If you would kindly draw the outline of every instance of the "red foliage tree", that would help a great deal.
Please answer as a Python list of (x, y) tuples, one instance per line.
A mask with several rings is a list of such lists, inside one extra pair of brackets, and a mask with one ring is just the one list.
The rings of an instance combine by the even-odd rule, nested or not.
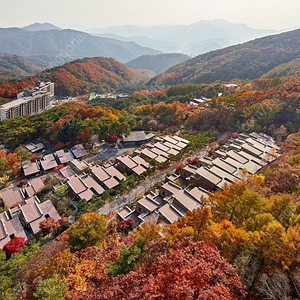
[(132, 218), (128, 218), (130, 219), (122, 220), (119, 224), (119, 229), (124, 232), (127, 233), (131, 228), (132, 230), (132, 228), (134, 224), (134, 220)]
[(59, 165), (54, 168), (54, 172), (59, 173), (59, 170), (63, 168), (63, 165)]
[(189, 157), (187, 160), (188, 164), (195, 165), (197, 164), (199, 160), (198, 157)]
[(32, 155), (34, 156), (31, 156), (30, 160), (32, 163), (40, 159), (40, 157), (36, 155)]
[(59, 150), (63, 149), (65, 146), (66, 145), (62, 142), (57, 142), (59, 143), (55, 144), (54, 148), (56, 151)]
[(118, 136), (114, 134), (110, 134), (107, 138), (107, 141), (110, 142), (116, 142), (118, 140)]
[(156, 260), (139, 268), (137, 271), (133, 271), (125, 275), (117, 276), (108, 281), (100, 287), (91, 291), (85, 299), (93, 299), (97, 295), (102, 299), (221, 299), (225, 300), (236, 299), (245, 299), (246, 292), (245, 287), (240, 281), (239, 277), (235, 274), (232, 266), (222, 257), (217, 249), (207, 245), (203, 241), (195, 242), (186, 239), (184, 242), (178, 243), (166, 253), (158, 256)]
[(5, 251), (7, 257), (10, 257), (11, 255), (20, 251), (24, 248), (25, 244), (25, 238), (23, 237), (15, 237), (3, 246), (3, 251)]
[(54, 231), (60, 227), (60, 222), (56, 220), (53, 218), (50, 217), (44, 220), (39, 223), (39, 227), (43, 232), (48, 234)]
[(17, 187), (20, 187), (26, 184), (27, 184), (27, 180), (22, 180), (17, 183)]

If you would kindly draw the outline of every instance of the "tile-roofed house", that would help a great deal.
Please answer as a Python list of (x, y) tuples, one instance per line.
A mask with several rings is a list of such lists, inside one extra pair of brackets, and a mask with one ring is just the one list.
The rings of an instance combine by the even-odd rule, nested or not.
[(214, 151), (214, 157), (225, 158), (226, 156), (227, 151), (223, 150), (224, 149), (221, 149)]
[(200, 168), (200, 166), (207, 167), (212, 165), (212, 158), (205, 156), (203, 157), (198, 160), (198, 164), (197, 164)]
[(140, 165), (136, 166), (136, 167), (132, 169), (133, 174), (137, 176), (141, 175), (148, 170), (146, 169), (141, 165)]
[(162, 222), (165, 224), (170, 224), (176, 221), (181, 217), (184, 216), (184, 213), (183, 213), (172, 205), (173, 204), (166, 203), (165, 205), (160, 208), (159, 209), (159, 213), (160, 215), (157, 223)]
[(149, 133), (151, 134), (147, 134), (143, 131), (131, 131), (129, 135), (127, 136), (123, 135), (122, 140), (123, 144), (127, 146), (134, 145), (136, 145), (148, 142), (153, 138), (154, 138), (155, 134)]
[(72, 169), (78, 174), (85, 170), (85, 169), (89, 168), (89, 164), (84, 160), (80, 161), (76, 159), (72, 159), (74, 160), (70, 161), (70, 164), (69, 164)]
[(204, 205), (201, 202), (186, 190), (180, 190), (173, 195), (173, 199), (172, 203), (177, 207), (179, 207), (185, 211), (185, 212), (194, 210), (195, 209), (200, 208)]
[(144, 149), (140, 152), (140, 155), (143, 159), (148, 160), (155, 159), (157, 156), (157, 154), (153, 152), (146, 148)]
[(73, 195), (75, 196), (86, 190), (88, 188), (81, 179), (81, 178), (76, 175), (68, 179), (67, 183)]
[(238, 182), (239, 180), (238, 178), (226, 171), (222, 169), (217, 166), (213, 165), (215, 166), (212, 166), (209, 170), (218, 176), (222, 178), (227, 180), (228, 181), (233, 183), (234, 182)]
[(26, 242), (27, 241), (27, 237), (18, 217), (18, 216), (13, 217), (15, 218), (10, 219), (8, 216), (7, 212), (4, 212), (0, 214), (0, 249), (4, 249), (3, 248), (9, 241), (15, 237), (24, 237)]
[(56, 219), (54, 220), (59, 220), (61, 219), (58, 213), (52, 203), (51, 200), (46, 200), (46, 201), (42, 203), (38, 203), (38, 201), (29, 201), (25, 205), (21, 206), (20, 210), (21, 210), (19, 217), (21, 222), (23, 225), (25, 227), (32, 230), (34, 234), (40, 231), (39, 224), (42, 221), (50, 217)]
[(208, 198), (207, 197), (208, 195), (207, 190), (204, 189), (200, 187), (195, 187), (188, 191), (193, 197), (202, 203), (202, 199)]
[(170, 196), (174, 194), (180, 190), (181, 190), (181, 187), (171, 182), (166, 182), (168, 183), (163, 184), (160, 189), (159, 193), (161, 197), (166, 197)]
[(114, 177), (110, 177), (110, 178), (104, 181), (103, 182), (104, 186), (108, 189), (112, 189), (118, 186), (119, 184), (119, 183)]
[(231, 150), (240, 151), (242, 146), (232, 143), (230, 143), (227, 148), (226, 150), (228, 151)]
[(126, 177), (113, 166), (111, 166), (105, 169), (105, 170), (110, 176), (115, 178), (119, 181), (124, 180), (126, 180)]
[(45, 155), (42, 160), (40, 160), (41, 165), (43, 170), (46, 171), (48, 171), (54, 169), (57, 165), (58, 167), (58, 165), (53, 154), (47, 154), (49, 155)]
[(180, 137), (176, 135), (174, 135), (170, 137), (172, 137), (172, 138), (178, 141), (187, 145), (190, 143), (189, 141)]
[(40, 178), (36, 178), (31, 180), (27, 183), (27, 187), (24, 188), (24, 193), (27, 197), (31, 197), (45, 186), (43, 180)]
[(229, 157), (237, 161), (242, 164), (244, 164), (248, 162), (249, 161), (248, 159), (237, 152), (233, 150), (231, 150), (226, 152), (226, 157)]
[(117, 212), (117, 216), (118, 216), (120, 220), (124, 220), (127, 219), (128, 215), (129, 215), (134, 211), (131, 209), (126, 205), (122, 210)]
[(195, 174), (197, 169), (199, 169), (196, 166), (188, 164), (188, 165), (185, 166), (181, 171), (181, 176), (185, 179), (189, 178), (190, 177)]
[(88, 153), (85, 149), (82, 144), (78, 144), (74, 146), (70, 149), (70, 150), (73, 156), (77, 159), (88, 155)]
[(260, 150), (250, 145), (250, 144), (245, 143), (241, 146), (241, 150), (247, 153), (249, 153), (249, 154), (258, 158), (261, 158), (262, 154), (263, 156), (263, 151)]
[(169, 136), (165, 136), (164, 138), (164, 142), (166, 142), (170, 143), (174, 145), (177, 145), (177, 147), (181, 149), (182, 151), (182, 147), (178, 145), (177, 144), (179, 143), (178, 140), (175, 139)]
[(151, 166), (146, 160), (145, 161), (142, 157), (138, 156), (134, 156), (132, 159), (137, 163), (141, 165), (145, 168), (147, 169), (152, 167)]
[(36, 144), (32, 142), (28, 143), (22, 146), (25, 148), (29, 151), (33, 153), (35, 153), (39, 151), (44, 149), (45, 147), (42, 143), (38, 143)]
[(218, 189), (218, 185), (220, 184), (223, 179), (222, 177), (212, 172), (207, 168), (203, 167), (201, 167), (196, 171), (195, 175), (191, 176), (188, 182), (189, 183), (195, 183), (195, 185), (209, 191), (214, 191)]
[(70, 165), (66, 166), (59, 170), (59, 174), (63, 176), (63, 177), (68, 179), (69, 178), (73, 177), (76, 174), (70, 166), (68, 166)]
[(247, 152), (243, 151), (239, 151), (238, 154), (244, 157), (250, 161), (252, 161), (262, 166), (265, 166), (267, 163), (262, 159), (252, 155)]
[(104, 190), (100, 184), (92, 177), (91, 176), (87, 176), (87, 177), (82, 179), (83, 183), (96, 194), (99, 195), (101, 195), (104, 191)]
[(5, 206), (11, 207), (15, 205), (24, 201), (25, 197), (21, 189), (7, 189), (1, 191), (1, 197), (3, 202)]
[(237, 170), (237, 168), (229, 164), (224, 160), (219, 158), (217, 158), (212, 161), (212, 164), (227, 172), (231, 174), (234, 174)]
[(167, 162), (168, 159), (164, 156), (158, 155), (155, 159), (157, 162), (161, 164)]
[(166, 140), (163, 144), (171, 149), (173, 149), (179, 152), (183, 149), (182, 148), (178, 146), (176, 146), (176, 145), (171, 143), (167, 141)]
[(169, 158), (169, 154), (166, 152), (155, 147), (154, 147), (150, 149), (152, 150), (151, 151), (157, 154), (158, 155), (162, 156), (166, 158)]
[(181, 152), (174, 149), (170, 148), (172, 149), (170, 149), (166, 152), (170, 155), (176, 156)]
[[(225, 160), (227, 163), (239, 169), (240, 170), (247, 170), (250, 174), (254, 174), (259, 170), (263, 167), (262, 166), (258, 164), (253, 161), (248, 161), (247, 163), (243, 164), (235, 160), (230, 157), (227, 157)], [(235, 173), (234, 175), (238, 177), (239, 176)]]
[(69, 162), (73, 160), (74, 158), (70, 152), (66, 152), (62, 149), (57, 151), (56, 150), (55, 155), (59, 164), (64, 164)]
[(82, 201), (83, 199), (87, 201), (91, 200), (93, 195), (94, 195), (93, 191), (89, 188), (88, 188), (82, 192), (78, 194), (78, 196)]
[(105, 170), (102, 166), (96, 165), (91, 168), (91, 172), (94, 178), (100, 183), (101, 183), (110, 178), (110, 176)]
[(121, 171), (124, 169), (126, 170), (126, 172), (130, 173), (134, 167), (138, 166), (138, 163), (133, 160), (133, 158), (127, 155), (125, 156), (120, 156), (116, 157), (117, 168)]
[(151, 213), (159, 207), (159, 203), (157, 202), (152, 198), (147, 195), (138, 201), (136, 207), (136, 211), (140, 214), (147, 213)]
[(33, 162), (29, 161), (23, 161), (22, 164), (22, 169), (25, 177), (30, 176), (40, 173), (40, 169), (39, 165), (37, 161)]
[(154, 145), (154, 147), (155, 147), (163, 151), (164, 152), (168, 152), (171, 148), (160, 142), (156, 142)]

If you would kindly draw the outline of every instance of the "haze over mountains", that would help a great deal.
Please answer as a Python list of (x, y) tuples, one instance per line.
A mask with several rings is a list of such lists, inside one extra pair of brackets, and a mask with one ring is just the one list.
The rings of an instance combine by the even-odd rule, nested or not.
[(189, 25), (167, 26), (144, 27), (127, 25), (123, 26), (116, 26), (105, 28), (91, 28), (85, 31), (92, 34), (110, 37), (125, 41), (133, 41), (143, 46), (151, 47), (164, 52), (174, 52), (183, 53), (191, 56), (195, 56), (206, 52), (243, 42), (268, 35), (277, 33), (277, 30), (272, 30), (254, 29), (244, 24), (234, 24), (221, 19), (214, 20), (203, 20)]
[(260, 77), (279, 65), (288, 63), (300, 56), (300, 29), (297, 30), (269, 36), (258, 39), (242, 44), (233, 46), (203, 54), (184, 62), (169, 69), (165, 72), (150, 80), (150, 84), (155, 84), (162, 83), (168, 85), (172, 85), (182, 83), (211, 83), (217, 80), (224, 81), (229, 81), (236, 78), (252, 80)]
[[(97, 37), (78, 31), (69, 29), (57, 30), (50, 30), (29, 31), (18, 28), (0, 28), (0, 51), (12, 54), (17, 55), (43, 63), (49, 67), (62, 64), (79, 58), (90, 57), (111, 57), (123, 63), (131, 60), (139, 56), (147, 54), (159, 54), (160, 51), (140, 46), (133, 42), (124, 42), (113, 39)], [(31, 27), (32, 30), (35, 28)]]

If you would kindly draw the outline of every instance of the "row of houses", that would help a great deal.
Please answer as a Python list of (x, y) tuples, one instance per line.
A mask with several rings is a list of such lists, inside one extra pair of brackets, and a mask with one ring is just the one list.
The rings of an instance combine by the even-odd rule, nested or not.
[[(52, 170), (59, 165), (63, 165), (88, 155), (87, 151), (85, 149), (82, 144), (78, 144), (71, 148), (66, 152), (62, 149), (57, 151), (53, 154), (47, 154), (41, 159), (33, 162), (29, 161), (24, 161), (22, 164), (22, 169), (25, 177), (34, 175)], [(73, 164), (77, 164), (76, 160)]]
[[(199, 159), (196, 165), (187, 164), (181, 171), (180, 175), (174, 174), (167, 178), (167, 182), (160, 187), (158, 195), (151, 193), (140, 200), (136, 203), (135, 209), (131, 209), (127, 206), (122, 210), (117, 213), (120, 220), (131, 218), (135, 221), (135, 228), (145, 222), (152, 221), (162, 224), (169, 224), (186, 215), (187, 211), (191, 211), (199, 207), (203, 207), (205, 200), (209, 192), (213, 192), (219, 189), (223, 189), (225, 185), (240, 181), (246, 179), (246, 173), (254, 174), (267, 165), (279, 157), (278, 148), (272, 138), (263, 134), (252, 133), (250, 134), (241, 134), (236, 138), (230, 140), (222, 149), (215, 151), (214, 157), (205, 156)], [(180, 181), (180, 185), (176, 184)]]
[(77, 167), (77, 172), (74, 166), (74, 160), (70, 162), (69, 166), (62, 168), (59, 172), (65, 179), (71, 195), (78, 200), (84, 199), (88, 201), (95, 195), (99, 196), (106, 190), (116, 190), (121, 182), (126, 180), (125, 174), (137, 176), (141, 176), (153, 166), (147, 161), (153, 159), (160, 163), (167, 161), (171, 155), (176, 155), (188, 145), (188, 141), (176, 136), (160, 138), (154, 143), (146, 144), (145, 149), (137, 149), (132, 156), (124, 155), (116, 157), (115, 164), (111, 164), (103, 166), (97, 165), (94, 166), (88, 165), (83, 161), (79, 164), (85, 164), (81, 167), (85, 167), (86, 172), (82, 172), (83, 168)]
[(8, 189), (1, 192), (2, 199), (5, 205), (9, 207), (8, 211), (6, 211), (0, 214), (0, 249), (2, 249), (4, 245), (16, 236), (19, 237), (24, 237), (27, 242), (28, 235), (32, 233), (35, 234), (40, 231), (39, 224), (44, 220), (50, 217), (60, 221), (61, 218), (57, 211), (50, 200), (47, 200), (41, 203), (35, 193), (42, 189), (44, 187), (44, 183), (40, 178), (36, 178), (31, 180), (21, 188), (17, 189)]

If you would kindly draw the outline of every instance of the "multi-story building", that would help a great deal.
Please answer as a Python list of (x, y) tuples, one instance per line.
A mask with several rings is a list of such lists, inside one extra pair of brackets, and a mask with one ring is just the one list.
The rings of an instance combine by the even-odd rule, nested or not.
[(11, 119), (22, 116), (25, 116), (42, 112), (51, 106), (51, 101), (54, 96), (54, 83), (50, 82), (38, 82), (35, 88), (30, 89), (26, 89), (21, 93), (17, 94), (17, 99), (11, 102), (4, 104), (0, 106), (0, 119), (1, 121), (5, 119)]

